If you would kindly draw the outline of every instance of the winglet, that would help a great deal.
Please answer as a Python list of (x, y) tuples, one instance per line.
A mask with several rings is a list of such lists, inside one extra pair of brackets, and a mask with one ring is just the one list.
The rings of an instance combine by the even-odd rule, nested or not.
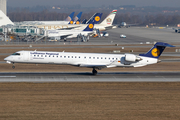
[(167, 43), (159, 42), (158, 42), (145, 54), (139, 54), (139, 56), (149, 57), (153, 58), (157, 58), (158, 59), (166, 47), (176, 47)]

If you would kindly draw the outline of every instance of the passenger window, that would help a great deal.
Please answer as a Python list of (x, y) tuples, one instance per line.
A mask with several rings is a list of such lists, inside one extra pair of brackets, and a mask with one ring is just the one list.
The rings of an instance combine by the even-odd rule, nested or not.
[(91, 57), (88, 58), (91, 59)]
[(92, 58), (95, 59), (95, 57)]
[(99, 57), (96, 58), (99, 59)]

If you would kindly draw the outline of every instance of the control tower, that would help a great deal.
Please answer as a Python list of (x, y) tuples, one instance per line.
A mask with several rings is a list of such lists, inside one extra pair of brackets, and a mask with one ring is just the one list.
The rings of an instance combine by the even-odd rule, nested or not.
[(7, 7), (6, 3), (7, 5), (7, 0), (0, 0), (0, 9), (3, 13), (4, 12), (5, 15), (8, 15), (6, 13)]

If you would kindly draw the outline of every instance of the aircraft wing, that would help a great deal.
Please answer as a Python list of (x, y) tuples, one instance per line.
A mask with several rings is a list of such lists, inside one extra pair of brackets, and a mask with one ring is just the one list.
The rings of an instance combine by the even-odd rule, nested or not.
[(106, 29), (107, 30), (111, 29), (115, 26), (109, 26), (105, 27)]
[(84, 63), (82, 64), (78, 64), (79, 67), (83, 67), (92, 68), (100, 69), (98, 70), (105, 68), (115, 67), (117, 66), (112, 64), (113, 62), (110, 64), (88, 64)]
[(74, 26), (76, 27), (72, 27), (59, 29), (57, 30), (69, 30), (74, 29), (82, 26)]
[(74, 34), (66, 34), (68, 35), (64, 35), (60, 36), (62, 40), (63, 39), (67, 37), (72, 35)]
[(90, 68), (94, 68), (98, 69), (107, 68), (107, 65), (103, 65), (95, 64), (79, 64), (79, 67), (85, 67)]

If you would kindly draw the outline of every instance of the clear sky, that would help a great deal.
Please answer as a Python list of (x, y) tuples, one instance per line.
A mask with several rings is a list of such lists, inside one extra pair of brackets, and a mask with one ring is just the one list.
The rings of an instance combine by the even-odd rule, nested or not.
[(96, 6), (94, 7), (105, 5), (112, 5), (116, 6), (123, 5), (136, 5), (137, 7), (146, 6), (150, 6), (165, 7), (163, 6), (172, 7), (180, 7), (180, 0), (7, 0), (8, 2), (8, 6), (21, 7), (30, 7), (38, 5), (43, 5), (41, 6), (48, 5), (73, 5), (80, 4), (82, 6), (89, 7)]

